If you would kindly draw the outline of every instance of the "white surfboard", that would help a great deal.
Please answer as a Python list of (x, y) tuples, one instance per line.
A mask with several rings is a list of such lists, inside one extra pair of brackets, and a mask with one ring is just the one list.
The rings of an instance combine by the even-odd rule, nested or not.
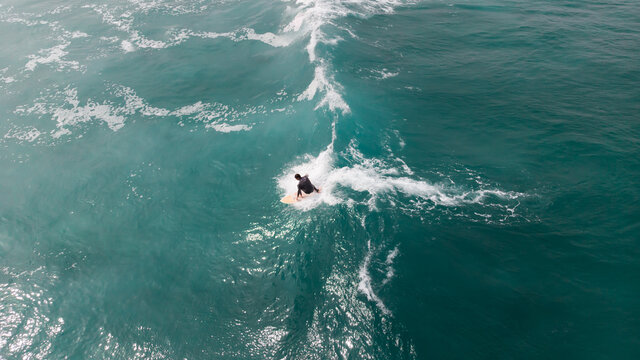
[[(297, 192), (290, 195), (287, 195), (283, 197), (280, 201), (283, 203), (288, 204), (292, 204), (297, 202), (302, 201), (307, 198), (314, 196), (316, 194), (317, 194), (315, 191), (310, 194), (307, 194), (303, 192), (301, 196), (296, 200), (296, 196)], [(321, 188), (318, 189), (321, 191)]]

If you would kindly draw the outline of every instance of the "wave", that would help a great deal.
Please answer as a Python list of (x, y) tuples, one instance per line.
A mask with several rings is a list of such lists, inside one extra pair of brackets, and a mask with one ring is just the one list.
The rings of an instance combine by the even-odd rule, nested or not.
[[(333, 112), (349, 113), (350, 109), (342, 94), (342, 86), (336, 81), (331, 73), (331, 61), (317, 52), (318, 44), (334, 45), (343, 39), (338, 35), (331, 36), (327, 28), (332, 27), (345, 32), (355, 38), (355, 34), (347, 28), (339, 26), (337, 20), (349, 16), (366, 17), (378, 14), (393, 12), (395, 7), (411, 3), (394, 0), (371, 1), (307, 0), (292, 1), (283, 15), (283, 24), (277, 32), (258, 33), (252, 28), (245, 26), (226, 32), (201, 32), (187, 29), (169, 30), (166, 39), (151, 39), (142, 34), (135, 24), (137, 14), (147, 14), (152, 11), (175, 15), (201, 13), (211, 6), (204, 1), (177, 4), (169, 1), (151, 1), (133, 0), (124, 6), (109, 6), (102, 4), (86, 4), (81, 7), (92, 11), (100, 16), (103, 22), (128, 35), (125, 39), (118, 39), (120, 50), (126, 53), (142, 49), (162, 49), (178, 45), (193, 37), (210, 39), (225, 38), (235, 41), (259, 41), (274, 47), (286, 47), (301, 39), (308, 39), (306, 50), (310, 61), (315, 67), (313, 78), (305, 91), (298, 96), (298, 100), (312, 100), (317, 96), (321, 96), (316, 108), (326, 107)], [(67, 70), (85, 71), (87, 67), (74, 60), (65, 59), (69, 54), (67, 50), (73, 39), (90, 36), (79, 31), (71, 32), (61, 27), (59, 21), (47, 21), (37, 17), (31, 20), (32, 14), (19, 15), (6, 11), (0, 14), (0, 21), (22, 23), (28, 26), (50, 25), (54, 37), (59, 43), (51, 47), (39, 50), (37, 54), (31, 54), (25, 67), (26, 71), (33, 71), (40, 65), (54, 65), (58, 71)], [(56, 8), (46, 14), (57, 14), (71, 10), (70, 6)], [(395, 75), (395, 73), (381, 72), (380, 76), (384, 78)], [(112, 38), (102, 36), (100, 39), (113, 43)]]
[[(402, 4), (402, 2), (393, 0), (373, 1), (357, 1), (349, 0), (345, 1), (327, 0), (298, 0), (294, 2), (298, 6), (292, 20), (282, 28), (282, 33), (302, 33), (309, 38), (306, 48), (310, 63), (315, 64), (314, 78), (308, 87), (297, 99), (311, 100), (320, 92), (324, 93), (315, 109), (326, 106), (333, 112), (339, 111), (343, 114), (350, 113), (350, 108), (341, 94), (342, 86), (334, 80), (333, 76), (328, 75), (331, 63), (326, 59), (321, 57), (317, 52), (318, 44), (334, 45), (343, 39), (338, 36), (331, 37), (323, 29), (330, 25), (337, 27), (335, 20), (349, 16), (366, 17), (377, 14), (393, 12), (395, 7)], [(350, 35), (355, 36), (352, 32), (347, 31)]]
[[(319, 55), (317, 49), (319, 44), (334, 45), (343, 39), (339, 36), (330, 36), (325, 28), (330, 26), (346, 32), (351, 36), (356, 37), (349, 29), (337, 25), (337, 20), (348, 16), (365, 17), (377, 14), (392, 13), (397, 6), (411, 3), (394, 0), (370, 1), (303, 0), (295, 0), (282, 15), (291, 19), (285, 22), (276, 33), (269, 32), (257, 33), (254, 29), (245, 26), (226, 32), (201, 32), (188, 29), (180, 29), (169, 31), (167, 40), (152, 40), (143, 35), (134, 27), (134, 13), (139, 12), (147, 12), (151, 10), (160, 10), (169, 11), (170, 7), (163, 3), (134, 2), (135, 9), (113, 9), (103, 5), (90, 4), (82, 6), (99, 14), (105, 22), (128, 34), (128, 39), (123, 39), (120, 46), (123, 52), (131, 52), (139, 48), (161, 49), (176, 46), (194, 37), (207, 39), (226, 38), (236, 42), (248, 40), (259, 41), (274, 47), (286, 47), (302, 39), (308, 39), (306, 49), (310, 63), (315, 66), (314, 77), (304, 92), (298, 96), (298, 100), (312, 100), (321, 93), (322, 95), (316, 109), (326, 106), (332, 112), (348, 113), (350, 109), (342, 94), (342, 87), (331, 74), (331, 62), (326, 58)], [(204, 11), (206, 5), (184, 9), (177, 13)], [(397, 74), (385, 70), (378, 75), (383, 79)]]

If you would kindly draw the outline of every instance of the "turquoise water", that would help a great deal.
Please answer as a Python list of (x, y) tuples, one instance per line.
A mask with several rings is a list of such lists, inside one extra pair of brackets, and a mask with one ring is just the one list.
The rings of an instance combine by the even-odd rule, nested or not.
[[(0, 0), (0, 359), (435, 359), (556, 358), (632, 359), (640, 357), (640, 117), (640, 4), (634, 1), (376, 1), (300, 0), (296, 2), (172, 0), (50, 1)], [(291, 207), (278, 199), (295, 190), (294, 172), (307, 173), (323, 193)]]

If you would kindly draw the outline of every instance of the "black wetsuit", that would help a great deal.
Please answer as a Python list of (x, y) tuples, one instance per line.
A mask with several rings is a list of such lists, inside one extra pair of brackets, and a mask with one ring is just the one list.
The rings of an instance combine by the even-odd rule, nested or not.
[(298, 196), (302, 195), (301, 194), (301, 191), (303, 191), (307, 194), (308, 194), (312, 193), (315, 189), (315, 191), (319, 191), (318, 190), (311, 182), (308, 177), (309, 176), (304, 176), (299, 180), (298, 187)]

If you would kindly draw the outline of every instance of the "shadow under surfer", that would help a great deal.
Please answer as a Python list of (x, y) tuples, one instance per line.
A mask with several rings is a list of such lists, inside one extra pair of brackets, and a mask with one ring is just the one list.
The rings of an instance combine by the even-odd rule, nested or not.
[(308, 177), (308, 174), (301, 178), (300, 174), (295, 174), (295, 179), (299, 181), (297, 187), (298, 185), (298, 190), (296, 198), (296, 201), (302, 195), (302, 191), (303, 191), (307, 194), (311, 194), (313, 191), (320, 192), (311, 182)]

